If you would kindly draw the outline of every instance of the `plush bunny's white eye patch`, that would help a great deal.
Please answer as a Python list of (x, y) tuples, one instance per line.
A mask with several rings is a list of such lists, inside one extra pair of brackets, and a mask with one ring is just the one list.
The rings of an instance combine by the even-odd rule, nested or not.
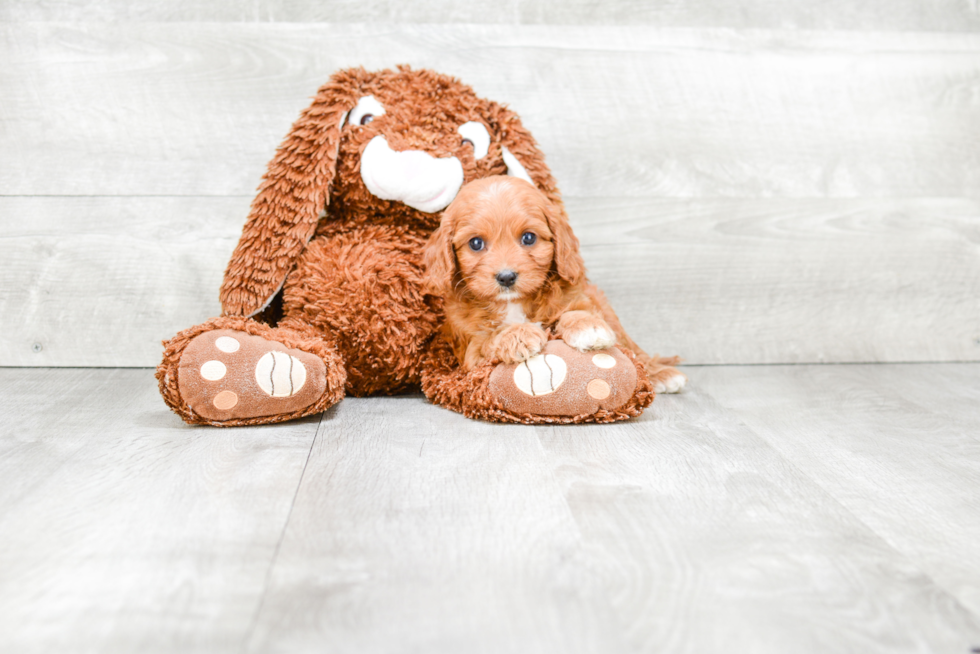
[(457, 131), (462, 136), (464, 141), (469, 141), (473, 147), (475, 159), (479, 160), (486, 156), (488, 152), (490, 141), (490, 136), (486, 128), (482, 123), (475, 121), (470, 121), (460, 126)]
[(349, 112), (347, 124), (355, 126), (366, 124), (375, 118), (385, 114), (385, 108), (372, 96), (365, 96), (360, 99), (355, 107)]

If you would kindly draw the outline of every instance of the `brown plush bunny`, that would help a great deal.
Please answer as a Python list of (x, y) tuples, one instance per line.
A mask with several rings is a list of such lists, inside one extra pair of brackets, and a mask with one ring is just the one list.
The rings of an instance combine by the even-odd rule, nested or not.
[[(567, 221), (556, 185), (533, 138), (509, 108), (480, 98), (458, 80), (429, 71), (403, 68), (374, 72), (354, 68), (336, 73), (302, 113), (268, 167), (220, 289), (223, 315), (181, 332), (167, 342), (157, 376), (164, 400), (187, 422), (224, 426), (279, 422), (323, 411), (345, 395), (395, 394), (419, 386), (432, 401), (475, 418), (519, 422), (575, 422), (620, 420), (639, 414), (654, 398), (644, 367), (624, 348), (612, 352), (617, 364), (612, 369), (594, 368), (589, 357), (555, 340), (525, 371), (499, 364), (462, 372), (449, 346), (437, 334), (442, 318), (441, 300), (422, 292), (422, 253), (429, 235), (438, 227), (441, 214), (465, 182), (493, 175), (514, 175), (535, 184)], [(554, 389), (526, 379), (547, 354), (567, 361), (565, 376)], [(601, 401), (587, 395), (587, 383), (601, 376), (613, 390)]]

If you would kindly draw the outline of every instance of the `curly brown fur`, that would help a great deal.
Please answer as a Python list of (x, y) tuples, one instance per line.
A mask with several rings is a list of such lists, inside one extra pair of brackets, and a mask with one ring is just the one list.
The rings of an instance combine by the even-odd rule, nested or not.
[[(373, 138), (382, 134), (394, 150), (420, 150), (436, 158), (455, 157), (461, 162), (465, 181), (506, 172), (502, 151), (505, 146), (515, 155), (545, 194), (559, 207), (561, 199), (536, 143), (511, 110), (480, 97), (456, 79), (430, 71), (402, 68), (371, 73), (359, 68), (338, 72), (319, 90), (310, 107), (305, 110), (271, 162), (225, 276), (221, 297), (225, 315), (251, 315), (264, 309), (282, 288), (282, 325), (314, 327), (337, 346), (347, 368), (347, 392), (356, 395), (399, 392), (418, 385), (422, 351), (442, 320), (441, 302), (424, 294), (421, 284), (421, 252), (441, 213), (424, 213), (401, 202), (379, 199), (368, 190), (361, 176), (361, 154)], [(456, 129), (468, 120), (482, 123), (491, 135), (487, 155), (476, 160), (472, 146), (465, 143)], [(374, 96), (386, 110), (367, 125), (350, 125), (344, 118), (361, 97)]]
[[(303, 111), (267, 169), (237, 247), (228, 266), (220, 295), (225, 315), (254, 315), (272, 300), (320, 224), (328, 230), (331, 223), (400, 225), (431, 231), (439, 224), (439, 214), (423, 213), (403, 203), (377, 198), (365, 187), (360, 174), (360, 155), (372, 138), (382, 133), (394, 150), (420, 149), (435, 157), (457, 156), (463, 167), (465, 181), (507, 173), (501, 149), (505, 146), (519, 159), (538, 187), (555, 203), (561, 198), (537, 144), (514, 112), (494, 102), (484, 100), (457, 79), (430, 71), (400, 66), (395, 70), (369, 72), (360, 67), (337, 72), (317, 93), (310, 107)], [(456, 127), (468, 121), (479, 121), (487, 127), (491, 138), (488, 155), (476, 161), (471, 147), (463, 143)], [(372, 94), (386, 109), (386, 113), (365, 126), (342, 123), (359, 98)], [(324, 210), (329, 218), (321, 222), (320, 213)]]
[[(460, 163), (464, 183), (508, 172), (503, 148), (512, 153), (555, 210), (565, 215), (558, 190), (538, 146), (512, 110), (477, 96), (472, 89), (450, 76), (404, 66), (370, 73), (361, 67), (339, 71), (321, 88), (293, 126), (268, 167), (226, 272), (220, 295), (224, 317), (182, 332), (168, 343), (158, 374), (164, 400), (188, 422), (203, 422), (179, 396), (172, 371), (188, 341), (197, 334), (231, 325), (317, 355), (326, 363), (331, 381), (329, 395), (304, 412), (219, 423), (223, 425), (277, 422), (324, 409), (346, 392), (356, 395), (397, 392), (433, 379), (425, 352), (443, 319), (441, 301), (425, 294), (421, 280), (421, 255), (425, 240), (438, 225), (442, 211), (424, 212), (399, 201), (382, 199), (370, 193), (361, 175), (362, 154), (374, 137), (383, 136), (393, 151), (417, 150), (435, 158), (455, 157)], [(486, 156), (476, 158), (473, 145), (462, 138), (457, 128), (468, 122), (480, 123), (490, 136)], [(352, 124), (349, 113), (365, 96), (373, 96), (385, 109), (372, 120)], [(255, 320), (270, 320), (280, 328), (272, 332)]]
[(331, 238), (316, 238), (306, 249), (284, 288), (284, 319), (280, 326), (310, 326), (320, 333), (331, 334), (338, 349), (344, 353), (347, 372), (347, 392), (356, 396), (397, 393), (419, 385), (419, 368), (424, 347), (435, 333), (442, 319), (438, 300), (420, 293), (422, 272), (421, 253), (426, 236), (407, 227), (372, 225), (338, 233)]

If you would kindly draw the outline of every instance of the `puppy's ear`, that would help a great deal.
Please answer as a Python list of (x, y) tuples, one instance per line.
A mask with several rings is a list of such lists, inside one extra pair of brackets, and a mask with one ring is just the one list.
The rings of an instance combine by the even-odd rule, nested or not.
[(358, 100), (358, 89), (367, 74), (362, 68), (337, 72), (329, 82), (320, 88), (311, 105), (303, 111), (268, 166), (239, 241), (226, 270), (220, 296), (224, 315), (250, 316), (262, 311), (281, 289), (287, 275), (315, 232), (322, 211), (326, 211), (330, 187), (335, 175), (341, 132), (346, 115)]
[(545, 206), (545, 213), (546, 218), (553, 235), (554, 257), (554, 264), (558, 276), (570, 284), (575, 285), (585, 281), (585, 266), (579, 250), (579, 242), (572, 230), (562, 204), (549, 203)]
[(454, 234), (452, 206), (443, 215), (440, 225), (430, 237), (423, 254), (425, 270), (423, 278), (423, 291), (429, 294), (443, 297), (447, 297), (453, 292), (455, 275), (457, 271), (456, 258), (453, 243)]

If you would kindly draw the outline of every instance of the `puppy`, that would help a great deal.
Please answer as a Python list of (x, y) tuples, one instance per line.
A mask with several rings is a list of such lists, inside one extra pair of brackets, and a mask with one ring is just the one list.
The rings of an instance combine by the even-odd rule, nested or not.
[(677, 392), (684, 384), (687, 378), (673, 367), (679, 360), (650, 357), (629, 338), (601, 291), (588, 281), (576, 238), (562, 211), (531, 184), (517, 177), (499, 176), (480, 179), (464, 186), (443, 214), (440, 226), (432, 235), (424, 252), (426, 292), (443, 297), (446, 320), (443, 330), (463, 368), (469, 370), (485, 363), (516, 363), (537, 355), (548, 341), (547, 328), (579, 351), (609, 348), (619, 342), (635, 353), (647, 370), (657, 392)]

